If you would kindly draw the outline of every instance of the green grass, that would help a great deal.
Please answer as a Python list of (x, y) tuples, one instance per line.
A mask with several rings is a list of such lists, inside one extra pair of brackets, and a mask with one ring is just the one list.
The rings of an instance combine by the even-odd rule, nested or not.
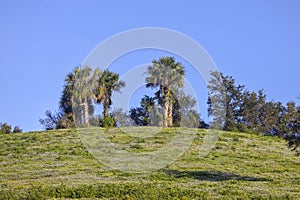
[[(220, 132), (220, 137), (214, 149), (205, 157), (199, 157), (199, 147), (203, 142), (206, 130), (196, 130), (197, 136), (184, 155), (163, 169), (147, 173), (129, 173), (111, 169), (98, 161), (86, 150), (76, 130), (68, 130), (33, 132), (0, 136), (0, 199), (63, 199), (67, 198), (92, 199), (234, 199), (300, 199), (300, 158), (288, 149), (284, 140), (274, 137), (240, 133)], [(153, 136), (143, 135), (144, 127), (136, 129), (132, 128), (127, 130), (127, 134), (123, 133), (118, 129), (107, 130), (107, 134), (112, 142), (130, 152), (154, 151), (166, 145), (176, 134), (173, 128), (163, 130)]]

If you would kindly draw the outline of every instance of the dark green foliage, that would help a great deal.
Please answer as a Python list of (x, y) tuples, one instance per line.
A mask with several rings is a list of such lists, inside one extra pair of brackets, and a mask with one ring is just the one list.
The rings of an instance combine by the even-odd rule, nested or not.
[[(196, 105), (196, 100), (190, 96), (185, 95), (181, 90), (176, 96), (172, 94), (173, 101), (172, 108), (172, 117), (173, 123), (172, 123), (174, 127), (199, 127), (200, 118), (200, 114), (194, 109), (195, 103)], [(133, 108), (129, 111), (131, 119), (135, 122), (135, 125), (140, 126), (148, 126), (146, 125), (155, 126), (162, 126), (162, 111), (161, 106), (157, 104), (161, 99), (158, 97), (150, 97), (146, 95), (142, 99), (139, 106), (141, 107)]]
[(140, 106), (140, 107), (135, 108), (131, 108), (129, 112), (130, 114), (131, 119), (134, 121), (135, 125), (140, 126), (145, 126), (150, 125), (155, 126), (159, 126), (161, 121), (161, 116), (159, 108), (155, 101), (158, 100), (154, 97), (150, 97), (146, 95), (141, 99)]

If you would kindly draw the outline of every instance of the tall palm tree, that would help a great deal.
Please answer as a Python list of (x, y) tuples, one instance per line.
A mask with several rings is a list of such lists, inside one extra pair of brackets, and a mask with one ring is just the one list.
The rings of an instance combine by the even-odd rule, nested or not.
[(73, 101), (73, 90), (76, 78), (80, 70), (79, 66), (78, 68), (77, 66), (73, 71), (67, 74), (63, 88), (62, 94), (60, 99), (59, 106), (60, 112), (62, 112), (62, 116), (64, 121), (60, 123), (65, 123), (65, 128), (69, 128), (73, 126), (74, 124), (74, 118), (73, 109), (76, 109), (72, 107)]
[(103, 116), (106, 117), (108, 116), (110, 107), (112, 104), (112, 99), (111, 101), (112, 93), (115, 92), (120, 92), (120, 88), (125, 87), (125, 82), (119, 80), (119, 74), (112, 72), (108, 70), (104, 70), (101, 74), (97, 82), (97, 86), (95, 90), (95, 95), (96, 103), (102, 103), (103, 105)]
[(72, 94), (72, 104), (75, 108), (72, 110), (76, 109), (77, 113), (76, 113), (79, 117), (80, 122), (82, 118), (81, 115), (82, 111), (83, 113), (83, 122), (85, 125), (89, 125), (89, 117), (93, 112), (92, 99), (94, 96), (93, 90), (94, 86), (94, 80), (90, 77), (91, 75), (92, 69), (89, 67), (81, 67), (83, 68), (78, 68), (76, 69), (76, 73), (74, 75), (74, 84)]
[(174, 95), (178, 89), (183, 87), (184, 81), (183, 82), (185, 73), (183, 65), (180, 63), (175, 61), (174, 57), (162, 57), (157, 60), (153, 60), (151, 65), (147, 68), (146, 87), (159, 88), (159, 91), (155, 94), (159, 97), (159, 101), (162, 106), (163, 110), (163, 126), (167, 127), (169, 126), (173, 126), (173, 119), (172, 115), (173, 99), (172, 94)]

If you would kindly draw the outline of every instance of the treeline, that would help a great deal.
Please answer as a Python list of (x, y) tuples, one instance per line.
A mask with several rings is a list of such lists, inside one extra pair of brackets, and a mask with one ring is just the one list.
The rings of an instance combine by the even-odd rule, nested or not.
[[(231, 76), (226, 76), (221, 73), (216, 72), (212, 72), (210, 82), (208, 86), (209, 93), (208, 102), (208, 114), (213, 118), (211, 123), (214, 127), (228, 131), (235, 131), (251, 133), (259, 133), (276, 136), (284, 138), (288, 141), (288, 146), (293, 150), (297, 150), (300, 146), (300, 106), (292, 101), (288, 102), (285, 106), (282, 102), (267, 101), (266, 95), (262, 89), (257, 92), (251, 92), (246, 89), (244, 85), (239, 85), (235, 83), (235, 79)], [(296, 152), (300, 155), (300, 149)]]
[[(59, 103), (59, 110), (55, 112), (46, 111), (46, 118), (40, 120), (41, 124), (47, 129), (58, 129), (85, 126), (100, 126), (104, 127), (121, 126), (154, 126), (175, 127), (180, 126), (206, 128), (210, 127), (230, 131), (237, 131), (251, 133), (259, 133), (286, 138), (289, 142), (290, 147), (298, 149), (300, 141), (300, 107), (294, 102), (289, 102), (285, 105), (280, 102), (267, 101), (266, 95), (262, 89), (257, 92), (251, 92), (246, 89), (244, 85), (239, 85), (235, 83), (235, 79), (231, 76), (226, 76), (221, 73), (216, 72), (212, 72), (208, 88), (209, 93), (208, 98), (208, 113), (211, 118), (211, 122), (207, 124), (200, 119), (200, 113), (193, 109), (197, 101), (190, 96), (185, 94), (183, 90), (184, 85), (185, 69), (181, 63), (175, 61), (174, 57), (162, 57), (156, 60), (153, 60), (151, 65), (147, 67), (145, 82), (146, 87), (154, 89), (154, 92), (152, 97), (146, 95), (141, 99), (140, 106), (135, 108), (131, 108), (128, 113), (124, 112), (120, 109), (111, 110), (112, 101), (111, 97), (114, 92), (120, 92), (125, 85), (125, 82), (119, 80), (119, 74), (108, 70), (100, 71), (99, 69), (93, 70), (89, 67), (84, 66), (76, 68), (66, 76), (61, 97)], [(103, 111), (102, 115), (95, 115), (95, 106), (102, 106)]]
[[(280, 102), (267, 101), (266, 95), (262, 89), (257, 92), (251, 92), (246, 89), (244, 85), (237, 85), (233, 77), (213, 72), (212, 74), (212, 78), (208, 87), (209, 93), (208, 103), (209, 107), (208, 112), (210, 116), (213, 116), (213, 124), (222, 120), (222, 129), (229, 131), (252, 132), (281, 136), (292, 133), (297, 133), (300, 129), (300, 106), (297, 106), (295, 102), (291, 101), (285, 105)], [(220, 94), (224, 95), (220, 98)], [(213, 105), (212, 102), (216, 102)], [(223, 105), (219, 103), (223, 103)]]
[[(69, 128), (77, 126), (100, 126), (104, 127), (119, 126), (144, 126), (148, 125), (170, 127), (176, 126), (199, 127), (199, 125), (206, 126), (208, 125), (200, 121), (200, 114), (193, 109), (197, 101), (190, 96), (185, 94), (183, 90), (185, 73), (184, 66), (172, 57), (162, 57), (157, 60), (153, 60), (151, 65), (147, 69), (145, 82), (146, 86), (155, 90), (153, 97), (145, 96), (142, 98), (140, 107), (130, 109), (129, 113), (125, 113), (120, 109), (110, 110), (112, 103), (112, 96), (113, 92), (119, 92), (125, 86), (125, 82), (119, 80), (119, 74), (108, 70), (102, 71), (98, 69), (94, 70), (85, 66), (76, 68), (66, 76), (61, 97), (59, 103), (59, 110), (53, 113), (50, 111), (46, 111), (46, 118), (40, 118), (39, 121), (47, 130)], [(102, 105), (103, 114), (96, 116), (94, 112), (97, 105)]]

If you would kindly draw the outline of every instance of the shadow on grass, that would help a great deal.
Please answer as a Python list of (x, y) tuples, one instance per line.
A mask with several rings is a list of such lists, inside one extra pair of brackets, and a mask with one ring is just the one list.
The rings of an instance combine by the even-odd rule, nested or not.
[(215, 171), (217, 172), (209, 171), (186, 171), (168, 170), (164, 170), (165, 173), (170, 176), (177, 178), (189, 178), (197, 180), (210, 181), (223, 181), (230, 180), (249, 181), (273, 181), (270, 179), (265, 178), (261, 178), (246, 176), (242, 176), (240, 175), (227, 172)]

